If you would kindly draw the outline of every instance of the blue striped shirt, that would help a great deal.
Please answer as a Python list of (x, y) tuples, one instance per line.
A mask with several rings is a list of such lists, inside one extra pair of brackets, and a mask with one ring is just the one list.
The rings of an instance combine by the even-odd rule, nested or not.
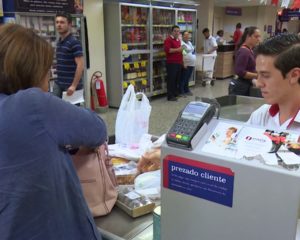
[[(83, 56), (83, 52), (82, 50), (81, 43), (71, 34), (69, 34), (66, 38), (62, 40), (60, 38), (57, 44), (56, 52), (57, 68), (57, 78), (56, 82), (63, 90), (67, 90), (70, 85), (72, 84), (74, 77), (77, 65), (74, 58)], [(82, 79), (81, 79), (77, 87), (77, 89), (82, 89), (83, 85), (82, 83)]]

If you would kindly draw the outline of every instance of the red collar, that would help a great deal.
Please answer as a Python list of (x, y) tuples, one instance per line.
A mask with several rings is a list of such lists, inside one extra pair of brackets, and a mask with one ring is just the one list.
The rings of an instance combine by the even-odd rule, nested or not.
[[(279, 105), (277, 104), (273, 104), (269, 109), (269, 113), (273, 118), (278, 112), (279, 114)], [(291, 125), (295, 120), (295, 119), (297, 116), (299, 112), (299, 109), (298, 111), (293, 117), (289, 123), (287, 127), (288, 129)]]
[(273, 117), (279, 112), (279, 108), (278, 104), (274, 104), (270, 106), (272, 107), (269, 108), (269, 112), (272, 117)]

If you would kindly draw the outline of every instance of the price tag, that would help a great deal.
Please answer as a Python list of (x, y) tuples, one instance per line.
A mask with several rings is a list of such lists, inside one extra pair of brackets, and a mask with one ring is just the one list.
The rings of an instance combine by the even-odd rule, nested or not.
[(129, 70), (130, 68), (130, 64), (128, 63), (123, 63), (124, 67), (125, 70)]
[(139, 67), (139, 63), (138, 62), (134, 62), (134, 68), (138, 69)]
[(126, 196), (130, 199), (133, 200), (137, 199), (141, 197), (142, 196), (137, 193), (133, 191), (130, 192), (124, 195)]
[(142, 79), (142, 85), (147, 85), (147, 80), (146, 79)]
[(128, 86), (128, 83), (127, 82), (123, 82), (123, 87), (125, 90)]
[(146, 61), (142, 61), (141, 64), (142, 67), (146, 67)]
[(131, 80), (130, 83), (131, 84), (134, 86), (135, 86), (135, 81)]
[(128, 45), (126, 44), (122, 44), (122, 49), (123, 51), (127, 51), (128, 49)]

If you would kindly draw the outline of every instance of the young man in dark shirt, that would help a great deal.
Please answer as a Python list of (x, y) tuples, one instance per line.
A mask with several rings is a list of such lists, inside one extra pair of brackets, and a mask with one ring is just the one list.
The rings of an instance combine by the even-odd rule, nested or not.
[(57, 66), (57, 78), (54, 85), (53, 90), (53, 94), (61, 98), (63, 93), (61, 92), (66, 91), (68, 96), (71, 96), (75, 91), (83, 88), (82, 77), (83, 72), (84, 68), (84, 60), (82, 48), (80, 42), (71, 34), (72, 22), (71, 16), (68, 14), (62, 13), (64, 14), (56, 14), (56, 29), (60, 36), (59, 40), (57, 44), (56, 54)]

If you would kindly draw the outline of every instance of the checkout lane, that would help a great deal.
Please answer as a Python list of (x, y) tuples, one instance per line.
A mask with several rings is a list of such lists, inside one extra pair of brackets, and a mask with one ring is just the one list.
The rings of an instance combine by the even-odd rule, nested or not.
[[(153, 228), (153, 218), (152, 214), (148, 214), (137, 218), (133, 218), (129, 216), (124, 212), (116, 206), (115, 206), (110, 214), (106, 216), (94, 218), (97, 226), (105, 239), (111, 240), (130, 239), (147, 239)], [(260, 98), (247, 97), (243, 96), (224, 96), (217, 99), (221, 106), (220, 117), (232, 119), (240, 121), (246, 121), (249, 117), (252, 112), (264, 103), (264, 100)]]

